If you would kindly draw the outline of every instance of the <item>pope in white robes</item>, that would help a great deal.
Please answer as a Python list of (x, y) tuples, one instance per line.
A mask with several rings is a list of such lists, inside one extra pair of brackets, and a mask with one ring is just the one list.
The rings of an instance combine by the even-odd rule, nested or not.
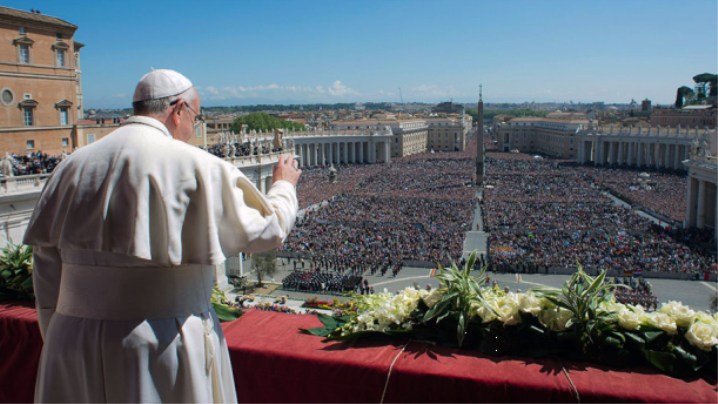
[(73, 153), (57, 167), (44, 188), (25, 235), (24, 243), (34, 246), (34, 283), (39, 322), (44, 341), (35, 396), (36, 402), (236, 402), (235, 388), (224, 335), (210, 303), (214, 266), (241, 252), (260, 252), (278, 247), (287, 236), (294, 223), (298, 207), (295, 188), (300, 173), (289, 156), (282, 156), (274, 172), (274, 182), (265, 197), (235, 166), (186, 143), (198, 121), (199, 99), (189, 80), (172, 70), (156, 70), (142, 78), (135, 92), (135, 115), (110, 135)]

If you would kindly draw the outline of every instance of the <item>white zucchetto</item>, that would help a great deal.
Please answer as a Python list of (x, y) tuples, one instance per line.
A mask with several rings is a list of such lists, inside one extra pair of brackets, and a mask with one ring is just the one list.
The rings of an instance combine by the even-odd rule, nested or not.
[(181, 74), (173, 70), (165, 69), (158, 69), (146, 74), (141, 78), (136, 87), (133, 98), (133, 102), (144, 101), (168, 97), (180, 94), (192, 87), (191, 81)]

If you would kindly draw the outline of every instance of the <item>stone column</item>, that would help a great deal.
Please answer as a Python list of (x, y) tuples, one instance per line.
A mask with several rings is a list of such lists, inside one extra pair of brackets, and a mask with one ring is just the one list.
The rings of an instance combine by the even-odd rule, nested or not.
[(334, 143), (331, 142), (328, 144), (329, 148), (329, 164), (330, 166), (333, 162), (333, 147)]
[(261, 171), (261, 167), (258, 175), (259, 177), (257, 181), (258, 183), (258, 187), (261, 193), (265, 195), (266, 195), (266, 189), (265, 182), (262, 177)]
[(376, 143), (370, 140), (368, 143), (369, 151), (369, 162), (373, 164), (376, 163)]
[(357, 143), (359, 148), (358, 151), (358, 158), (360, 163), (364, 163), (364, 157), (363, 152), (364, 146), (363, 142), (359, 142)]
[(314, 166), (318, 166), (319, 164), (319, 148), (320, 144), (318, 143), (314, 143), (313, 146), (314, 146), (313, 149), (314, 154), (313, 157), (313, 164)]
[(617, 160), (617, 164), (620, 165), (624, 163), (625, 153), (625, 147), (626, 143), (621, 141), (619, 141), (617, 146), (618, 151)]
[(645, 151), (645, 146), (642, 142), (637, 142), (636, 145), (638, 149), (637, 150), (637, 164), (638, 168), (643, 167), (644, 163)]
[(609, 141), (609, 154), (608, 159), (609, 165), (613, 165), (615, 162), (615, 153), (614, 155), (615, 142), (611, 141), (610, 143)]
[(653, 164), (656, 169), (660, 168), (661, 145), (660, 143), (656, 143), (655, 145), (654, 152), (652, 156), (654, 164)]
[(706, 195), (705, 190), (706, 186), (706, 182), (702, 180), (699, 180), (698, 192), (697, 199), (698, 197), (696, 210), (697, 215), (696, 220), (696, 228), (703, 229), (705, 225), (705, 197)]
[(670, 156), (669, 149), (670, 151), (670, 146), (669, 144), (665, 144), (664, 147), (663, 166), (665, 168), (669, 168), (671, 167), (670, 160)]
[(343, 160), (344, 164), (348, 164), (349, 163), (348, 156), (348, 142), (343, 142)]
[(629, 142), (628, 145), (628, 150), (627, 163), (630, 167), (634, 165), (634, 152), (635, 152), (634, 148), (635, 143), (633, 142)]
[(684, 228), (688, 229), (696, 226), (696, 211), (698, 188), (697, 180), (693, 178), (689, 177), (688, 180), (687, 199), (687, 209), (686, 216), (684, 224)]
[(675, 169), (679, 169), (681, 168), (680, 151), (681, 146), (677, 144), (675, 145), (674, 154), (674, 167)]

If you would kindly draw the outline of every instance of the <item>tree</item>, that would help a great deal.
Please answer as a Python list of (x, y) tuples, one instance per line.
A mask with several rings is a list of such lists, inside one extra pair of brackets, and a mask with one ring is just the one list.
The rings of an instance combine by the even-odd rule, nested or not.
[(686, 99), (691, 100), (695, 94), (692, 88), (685, 86), (683, 86), (679, 88), (678, 87), (676, 97), (675, 106), (678, 110), (684, 106), (684, 100)]
[[(707, 73), (703, 73), (693, 77), (694, 82), (698, 85), (699, 91), (699, 99), (705, 98), (706, 94), (710, 97), (714, 97), (718, 96), (718, 76), (714, 74)], [(709, 90), (707, 93), (706, 88), (709, 85)]]
[(242, 125), (246, 124), (250, 130), (260, 130), (264, 131), (271, 130), (278, 128), (283, 129), (302, 130), (306, 129), (304, 125), (300, 123), (287, 121), (278, 118), (274, 116), (271, 116), (266, 113), (253, 112), (249, 114), (235, 119), (232, 125), (232, 129), (234, 133), (240, 133)]
[(262, 280), (277, 273), (277, 259), (275, 250), (270, 250), (260, 253), (252, 254), (252, 267), (257, 279), (257, 286), (263, 286)]

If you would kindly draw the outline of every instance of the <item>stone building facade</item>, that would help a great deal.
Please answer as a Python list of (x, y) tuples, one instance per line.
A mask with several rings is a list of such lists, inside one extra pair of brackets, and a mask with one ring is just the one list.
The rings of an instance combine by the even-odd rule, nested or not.
[(84, 45), (74, 40), (77, 26), (55, 17), (0, 6), (0, 151), (15, 153), (28, 153), (40, 150), (52, 154), (60, 154), (63, 150), (70, 152), (75, 146), (72, 142), (73, 127), (82, 116), (83, 108), (80, 63), (80, 50)]
[(391, 155), (397, 157), (407, 156), (424, 152), (430, 149), (446, 151), (464, 150), (468, 141), (467, 137), (472, 125), (471, 116), (438, 118), (392, 119), (388, 117), (381, 117), (385, 119), (370, 120), (334, 121), (329, 126), (330, 130), (367, 130), (382, 126), (388, 126), (391, 130), (393, 137), (391, 149)]
[(688, 158), (692, 144), (697, 141), (710, 141), (716, 137), (716, 130), (707, 128), (657, 127), (653, 128), (635, 127), (624, 127), (616, 125), (602, 126), (592, 124), (582, 128), (576, 136), (576, 141), (578, 149), (576, 161), (582, 164), (591, 163), (595, 165), (626, 166), (639, 168), (646, 167), (651, 167), (659, 169), (685, 169), (684, 161)]
[(574, 159), (577, 154), (577, 143), (575, 136), (579, 130), (588, 124), (588, 120), (571, 120), (558, 118), (554, 119), (531, 117), (517, 117), (507, 122), (499, 123), (497, 129), (498, 146), (500, 151), (508, 152), (512, 150), (518, 150), (525, 153), (535, 153), (568, 159)]
[(718, 114), (718, 109), (711, 105), (696, 105), (694, 106), (688, 106), (681, 109), (669, 108), (654, 108), (650, 118), (650, 122), (651, 126), (656, 127), (660, 126), (665, 128), (669, 126), (674, 127), (685, 127), (716, 128), (716, 122)]

